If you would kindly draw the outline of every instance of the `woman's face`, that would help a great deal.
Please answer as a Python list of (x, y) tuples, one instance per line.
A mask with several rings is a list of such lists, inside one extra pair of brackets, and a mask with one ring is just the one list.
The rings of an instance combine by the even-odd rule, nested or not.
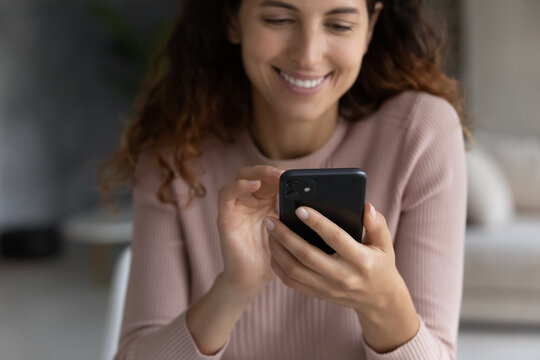
[(243, 61), (246, 73), (252, 84), (254, 105), (263, 107), (275, 114), (303, 120), (318, 118), (331, 111), (337, 112), (339, 98), (353, 85), (360, 71), (363, 56), (366, 51), (371, 35), (371, 29), (365, 0), (285, 0), (281, 1), (259, 0), (243, 0), (238, 13), (231, 23), (229, 34), (230, 42), (241, 44)]

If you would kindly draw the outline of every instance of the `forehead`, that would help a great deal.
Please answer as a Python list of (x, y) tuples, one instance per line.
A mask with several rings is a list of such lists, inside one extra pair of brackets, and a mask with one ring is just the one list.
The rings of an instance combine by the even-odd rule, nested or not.
[(326, 12), (334, 9), (345, 8), (355, 8), (360, 12), (366, 8), (366, 0), (243, 0), (242, 3), (248, 7), (253, 8), (273, 8), (296, 9), (305, 12)]

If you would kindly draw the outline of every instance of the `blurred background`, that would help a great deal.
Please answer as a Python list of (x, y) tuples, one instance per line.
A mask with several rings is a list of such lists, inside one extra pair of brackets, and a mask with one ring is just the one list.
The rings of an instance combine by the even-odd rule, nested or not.
[[(0, 359), (105, 359), (115, 320), (111, 313), (115, 264), (130, 241), (130, 198), (121, 199), (121, 212), (114, 216), (101, 209), (95, 174), (98, 166), (118, 145), (122, 128), (133, 111), (132, 102), (153, 52), (162, 44), (179, 8), (179, 1), (165, 0), (21, 0), (13, 1), (1, 0), (0, 5)], [(449, 71), (465, 84), (469, 128), (475, 136), (468, 153), (469, 198), (464, 291), (459, 342), (458, 359), (540, 359), (540, 113), (538, 109), (540, 98), (540, 0), (428, 0), (447, 24), (450, 34), (445, 55)]]

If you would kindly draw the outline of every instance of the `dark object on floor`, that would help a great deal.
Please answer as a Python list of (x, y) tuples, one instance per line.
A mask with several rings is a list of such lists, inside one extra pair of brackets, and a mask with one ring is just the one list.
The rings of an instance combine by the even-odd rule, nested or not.
[(3, 258), (8, 259), (17, 259), (40, 258), (51, 257), (59, 254), (61, 249), (61, 238), (55, 226), (53, 226), (30, 229), (13, 229), (0, 234), (0, 251)]

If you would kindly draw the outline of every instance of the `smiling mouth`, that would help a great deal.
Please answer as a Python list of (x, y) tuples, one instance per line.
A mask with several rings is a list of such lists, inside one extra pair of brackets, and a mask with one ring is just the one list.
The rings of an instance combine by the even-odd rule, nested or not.
[(307, 80), (297, 79), (281, 70), (277, 68), (274, 68), (278, 73), (281, 77), (293, 86), (300, 88), (306, 89), (310, 89), (315, 87), (321, 84), (330, 74), (316, 78)]

